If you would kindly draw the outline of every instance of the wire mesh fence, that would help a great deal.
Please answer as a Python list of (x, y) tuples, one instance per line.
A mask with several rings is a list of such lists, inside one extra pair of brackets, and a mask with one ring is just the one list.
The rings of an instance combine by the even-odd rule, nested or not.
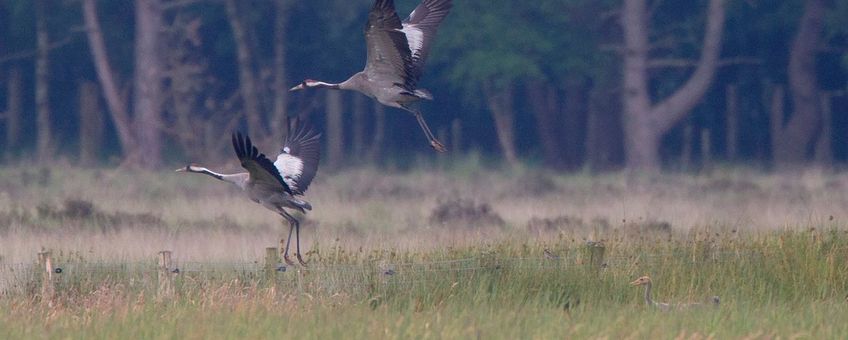
[(277, 248), (269, 248), (264, 260), (219, 262), (185, 261), (170, 258), (171, 252), (160, 252), (158, 260), (115, 262), (91, 262), (80, 259), (51, 258), (49, 252), (39, 253), (40, 263), (0, 263), (0, 296), (29, 295), (50, 295), (67, 291), (84, 291), (105, 283), (116, 283), (140, 289), (156, 290), (160, 294), (170, 294), (175, 290), (201, 287), (216, 282), (240, 282), (244, 284), (264, 284), (271, 283), (284, 289), (339, 292), (348, 290), (406, 288), (469, 279), (482, 275), (497, 275), (504, 272), (562, 271), (577, 267), (603, 271), (609, 268), (642, 268), (670, 261), (693, 261), (701, 264), (710, 263), (718, 264), (730, 261), (752, 261), (763, 255), (753, 251), (732, 251), (641, 253), (625, 255), (604, 255), (603, 247), (591, 245), (586, 249), (554, 254), (546, 251), (542, 256), (506, 257), (493, 253), (481, 253), (476, 256), (452, 259), (392, 261), (384, 260), (363, 261), (358, 263), (338, 263), (316, 261), (307, 267), (287, 265), (279, 259)]

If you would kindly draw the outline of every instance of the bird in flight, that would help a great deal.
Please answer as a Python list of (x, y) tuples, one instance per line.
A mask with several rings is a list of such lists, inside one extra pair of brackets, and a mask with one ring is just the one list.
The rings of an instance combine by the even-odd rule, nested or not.
[(421, 100), (433, 100), (429, 91), (416, 87), (423, 72), (425, 62), (439, 26), (452, 7), (452, 0), (423, 0), (402, 22), (396, 12), (393, 0), (376, 0), (370, 12), (365, 31), (367, 54), (366, 68), (340, 83), (330, 83), (308, 79), (289, 90), (294, 91), (309, 88), (325, 88), (357, 91), (370, 97), (387, 106), (401, 109), (411, 113), (415, 116), (430, 145), (438, 152), (446, 152), (445, 146), (435, 138), (419, 110), (413, 108), (411, 105)]
[(317, 172), (320, 153), (320, 134), (306, 124), (300, 124), (295, 119), (281, 151), (274, 162), (269, 159), (255, 147), (249, 137), (236, 132), (232, 136), (232, 144), (241, 165), (247, 172), (228, 174), (217, 173), (198, 165), (188, 165), (175, 171), (205, 174), (219, 180), (231, 183), (245, 191), (250, 199), (277, 213), (289, 222), (290, 228), (284, 254), (285, 262), (292, 265), (295, 263), (288, 258), (292, 232), (296, 232), (296, 256), (301, 265), (307, 265), (301, 255), (299, 238), (300, 226), (298, 219), (289, 213), (286, 208), (303, 213), (313, 208), (310, 203), (300, 198), (306, 191)]

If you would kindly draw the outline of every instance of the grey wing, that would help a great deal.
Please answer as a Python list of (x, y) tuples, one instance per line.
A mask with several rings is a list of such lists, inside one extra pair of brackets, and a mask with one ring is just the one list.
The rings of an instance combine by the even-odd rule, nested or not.
[(364, 73), (372, 82), (388, 87), (395, 85), (407, 90), (415, 90), (415, 79), (412, 67), (412, 57), (406, 35), (402, 30), (403, 26), (395, 10), (393, 0), (377, 0), (370, 11), (366, 29), (367, 61)]
[(317, 172), (320, 155), (320, 134), (315, 131), (311, 126), (294, 121), (284, 144), (282, 151), (278, 156), (274, 164), (281, 174), (284, 181), (292, 190), (296, 194), (302, 195), (307, 189)]
[(232, 143), (236, 154), (239, 159), (242, 166), (248, 170), (252, 182), (256, 185), (262, 186), (264, 189), (272, 191), (283, 191), (292, 195), (292, 191), (286, 183), (278, 170), (271, 161), (254, 146), (248, 136), (244, 136), (240, 133), (234, 133), (232, 136)]
[(411, 54), (413, 76), (417, 82), (423, 72), (424, 65), (431, 45), (437, 33), (438, 27), (448, 14), (452, 6), (451, 0), (424, 0), (417, 6), (403, 22), (403, 32), (406, 34)]

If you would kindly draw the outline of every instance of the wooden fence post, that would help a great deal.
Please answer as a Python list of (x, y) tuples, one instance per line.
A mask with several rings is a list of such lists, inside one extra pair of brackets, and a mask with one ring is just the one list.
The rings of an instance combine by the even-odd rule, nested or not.
[(55, 289), (53, 279), (53, 271), (54, 271), (52, 262), (51, 251), (42, 248), (42, 251), (38, 253), (39, 264), (42, 271), (41, 301), (41, 303), (47, 302), (50, 307), (53, 307), (53, 302), (55, 295)]
[(173, 296), (174, 292), (171, 273), (172, 259), (171, 260), (172, 251), (160, 251), (159, 254), (158, 287), (158, 295), (160, 299), (165, 298), (169, 298)]
[(602, 269), (605, 263), (604, 259), (605, 255), (605, 247), (602, 242), (591, 242), (587, 242), (587, 246), (589, 255), (589, 259), (588, 263), (593, 269), (597, 270)]
[(265, 278), (270, 282), (276, 282), (275, 277), (276, 279), (277, 265), (280, 259), (279, 256), (279, 252), (278, 248), (274, 247), (267, 247), (265, 256), (264, 265)]

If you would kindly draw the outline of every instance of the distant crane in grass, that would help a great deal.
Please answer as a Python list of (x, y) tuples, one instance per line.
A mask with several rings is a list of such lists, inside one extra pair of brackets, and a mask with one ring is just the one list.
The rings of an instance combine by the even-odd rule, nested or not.
[[(672, 304), (654, 301), (652, 298), (652, 281), (649, 276), (643, 276), (631, 282), (630, 285), (637, 286), (645, 286), (644, 297), (645, 303), (649, 306), (655, 307), (662, 311), (670, 311), (674, 309), (680, 310), (692, 307), (697, 307), (705, 304), (699, 303), (692, 303)], [(719, 296), (712, 296), (709, 301), (713, 305), (718, 306), (720, 302)]]
[(446, 152), (445, 146), (437, 140), (429, 128), (420, 111), (412, 108), (412, 104), (423, 99), (434, 99), (428, 90), (417, 88), (417, 84), (423, 72), (425, 61), (439, 25), (448, 13), (452, 6), (451, 0), (423, 0), (404, 21), (400, 20), (396, 12), (393, 0), (376, 0), (370, 12), (365, 31), (367, 50), (367, 62), (364, 70), (355, 74), (342, 83), (329, 83), (308, 79), (289, 90), (294, 91), (309, 88), (325, 88), (357, 91), (377, 100), (384, 105), (408, 111), (415, 116), (429, 143), (437, 152)]
[(279, 214), (289, 222), (290, 229), (284, 253), (286, 263), (295, 265), (288, 257), (292, 232), (296, 230), (296, 256), (301, 265), (307, 265), (301, 255), (299, 237), (300, 225), (298, 220), (284, 209), (290, 209), (304, 213), (312, 208), (311, 204), (297, 197), (304, 194), (317, 172), (320, 153), (320, 134), (305, 124), (293, 121), (294, 128), (290, 130), (281, 152), (273, 163), (253, 145), (249, 137), (236, 132), (232, 136), (232, 145), (239, 160), (247, 172), (231, 174), (221, 174), (197, 165), (189, 165), (175, 171), (205, 174), (220, 180), (234, 184), (246, 192), (250, 199)]

